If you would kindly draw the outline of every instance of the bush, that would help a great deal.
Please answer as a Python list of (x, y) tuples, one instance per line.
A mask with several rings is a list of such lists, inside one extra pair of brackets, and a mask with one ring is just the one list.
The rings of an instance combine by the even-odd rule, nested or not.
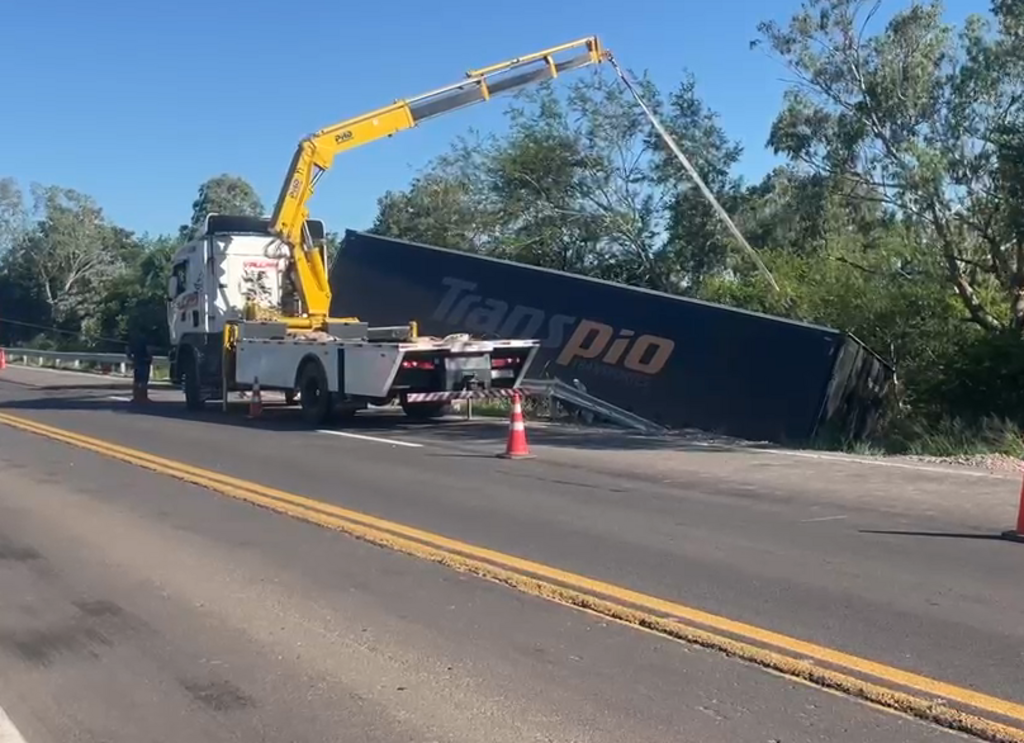
[(935, 377), (919, 391), (918, 398), (924, 415), (934, 418), (945, 416), (962, 420), (969, 425), (976, 426), (986, 419), (1003, 419), (1013, 422), (1018, 427), (1024, 427), (1024, 341), (1018, 333), (1008, 332), (992, 335), (982, 335), (971, 340), (937, 368)]
[(989, 415), (975, 420), (943, 416), (935, 420), (905, 417), (895, 419), (881, 434), (877, 442), (878, 447), (891, 454), (925, 455), (942, 457), (977, 454), (1001, 454), (1020, 458), (1024, 456), (1024, 437), (1020, 426), (1016, 421)]

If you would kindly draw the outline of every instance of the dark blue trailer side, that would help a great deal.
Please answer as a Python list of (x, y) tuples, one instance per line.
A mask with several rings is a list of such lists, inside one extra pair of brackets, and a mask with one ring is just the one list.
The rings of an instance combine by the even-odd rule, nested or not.
[(891, 372), (883, 361), (852, 337), (835, 330), (541, 268), (348, 230), (331, 272), (332, 316), (356, 315), (375, 324), (397, 324), (416, 319), (425, 334), (444, 334), (462, 331), (490, 337), (534, 337), (543, 343), (529, 376), (580, 380), (591, 393), (647, 418), (674, 428), (692, 427), (750, 439), (789, 442), (806, 441), (825, 424), (855, 436), (868, 432), (878, 414)]

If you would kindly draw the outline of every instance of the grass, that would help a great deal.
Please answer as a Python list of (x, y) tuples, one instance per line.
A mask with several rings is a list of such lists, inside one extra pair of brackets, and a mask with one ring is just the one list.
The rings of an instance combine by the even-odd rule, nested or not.
[(989, 416), (976, 421), (966, 421), (958, 418), (944, 417), (932, 422), (908, 420), (894, 423), (887, 432), (884, 440), (887, 449), (892, 452), (918, 455), (943, 456), (998, 454), (1019, 458), (1024, 457), (1024, 435), (1016, 422), (996, 416)]
[(472, 415), (475, 417), (484, 417), (505, 418), (510, 415), (511, 407), (511, 403), (501, 400), (479, 400), (472, 402)]
[(947, 457), (982, 455), (1001, 455), (1024, 459), (1024, 432), (1018, 424), (1006, 418), (989, 416), (972, 421), (946, 415), (931, 419), (905, 415), (893, 419), (872, 439), (855, 441), (825, 434), (811, 442), (810, 448), (826, 451), (838, 451), (865, 456), (904, 455)]

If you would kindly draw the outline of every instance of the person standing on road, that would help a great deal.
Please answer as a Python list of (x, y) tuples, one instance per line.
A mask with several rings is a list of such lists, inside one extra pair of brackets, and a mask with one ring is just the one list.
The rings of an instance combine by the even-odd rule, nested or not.
[(131, 338), (128, 349), (128, 355), (133, 363), (133, 402), (140, 403), (149, 402), (148, 393), (148, 386), (150, 378), (152, 363), (152, 352), (145, 333), (135, 332)]

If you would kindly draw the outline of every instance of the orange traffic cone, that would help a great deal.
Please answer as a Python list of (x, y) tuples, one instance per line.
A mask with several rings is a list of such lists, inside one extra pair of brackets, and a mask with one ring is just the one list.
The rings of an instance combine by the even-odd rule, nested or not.
[(262, 401), (258, 377), (255, 377), (249, 407), (248, 417), (252, 419), (258, 418), (263, 414)]
[(526, 436), (524, 419), (522, 410), (520, 393), (516, 390), (513, 395), (513, 401), (506, 451), (498, 454), (498, 457), (514, 459), (524, 459), (533, 457), (529, 450)]
[(1003, 532), (1003, 537), (1014, 541), (1024, 542), (1024, 482), (1022, 482), (1018, 511), (1016, 529)]

